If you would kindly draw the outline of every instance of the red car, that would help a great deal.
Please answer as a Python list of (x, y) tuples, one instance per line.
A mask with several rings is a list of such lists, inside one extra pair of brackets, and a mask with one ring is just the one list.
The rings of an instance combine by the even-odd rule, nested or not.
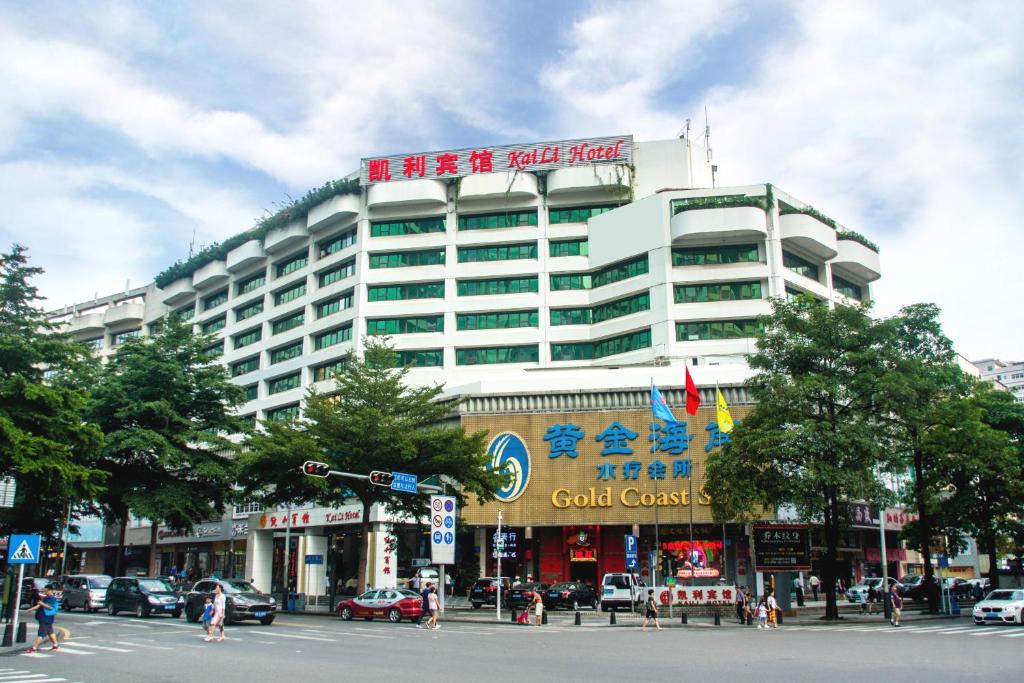
[(423, 601), (420, 595), (410, 590), (394, 588), (393, 589), (371, 590), (353, 598), (341, 601), (336, 608), (336, 615), (345, 620), (350, 620), (356, 617), (361, 617), (367, 620), (371, 620), (375, 618), (385, 618), (395, 624), (403, 619), (416, 620), (421, 617), (423, 610)]

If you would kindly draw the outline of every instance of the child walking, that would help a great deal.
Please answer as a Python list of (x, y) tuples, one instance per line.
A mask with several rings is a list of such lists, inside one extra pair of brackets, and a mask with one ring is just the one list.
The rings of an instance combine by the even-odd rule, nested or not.
[(207, 635), (205, 639), (208, 642), (213, 640), (213, 635), (211, 623), (213, 618), (214, 608), (212, 597), (208, 595), (206, 595), (204, 609), (202, 615), (202, 622), (203, 628)]
[(768, 629), (768, 609), (765, 597), (762, 597), (757, 607), (758, 629)]

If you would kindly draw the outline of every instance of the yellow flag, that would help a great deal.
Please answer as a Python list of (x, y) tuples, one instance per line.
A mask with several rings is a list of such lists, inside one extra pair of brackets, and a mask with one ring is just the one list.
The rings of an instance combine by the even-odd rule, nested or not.
[(729, 408), (723, 395), (720, 390), (716, 388), (717, 399), (716, 400), (716, 409), (718, 426), (720, 431), (727, 434), (733, 430), (734, 423), (730, 413)]

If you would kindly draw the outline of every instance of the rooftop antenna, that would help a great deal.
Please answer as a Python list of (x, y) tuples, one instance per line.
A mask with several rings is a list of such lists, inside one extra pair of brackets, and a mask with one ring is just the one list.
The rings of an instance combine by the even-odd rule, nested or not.
[(193, 256), (195, 252), (196, 232), (196, 228), (193, 228), (193, 233), (192, 238), (189, 244), (189, 259)]
[(710, 128), (706, 101), (704, 105), (705, 120), (704, 143), (706, 154), (706, 161), (711, 164), (712, 186), (714, 189), (716, 182), (717, 165), (711, 163), (713, 158), (712, 149), (710, 145)]

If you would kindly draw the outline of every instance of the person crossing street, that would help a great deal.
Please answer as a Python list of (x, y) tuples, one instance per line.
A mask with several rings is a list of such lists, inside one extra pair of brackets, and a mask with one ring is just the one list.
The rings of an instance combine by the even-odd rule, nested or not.
[(60, 649), (54, 630), (55, 618), (59, 608), (52, 584), (46, 586), (43, 597), (39, 598), (36, 604), (28, 609), (27, 612), (36, 612), (36, 618), (39, 623), (36, 641), (33, 646), (27, 649), (27, 653), (35, 653), (44, 640), (48, 638), (52, 644), (51, 651), (56, 651)]

